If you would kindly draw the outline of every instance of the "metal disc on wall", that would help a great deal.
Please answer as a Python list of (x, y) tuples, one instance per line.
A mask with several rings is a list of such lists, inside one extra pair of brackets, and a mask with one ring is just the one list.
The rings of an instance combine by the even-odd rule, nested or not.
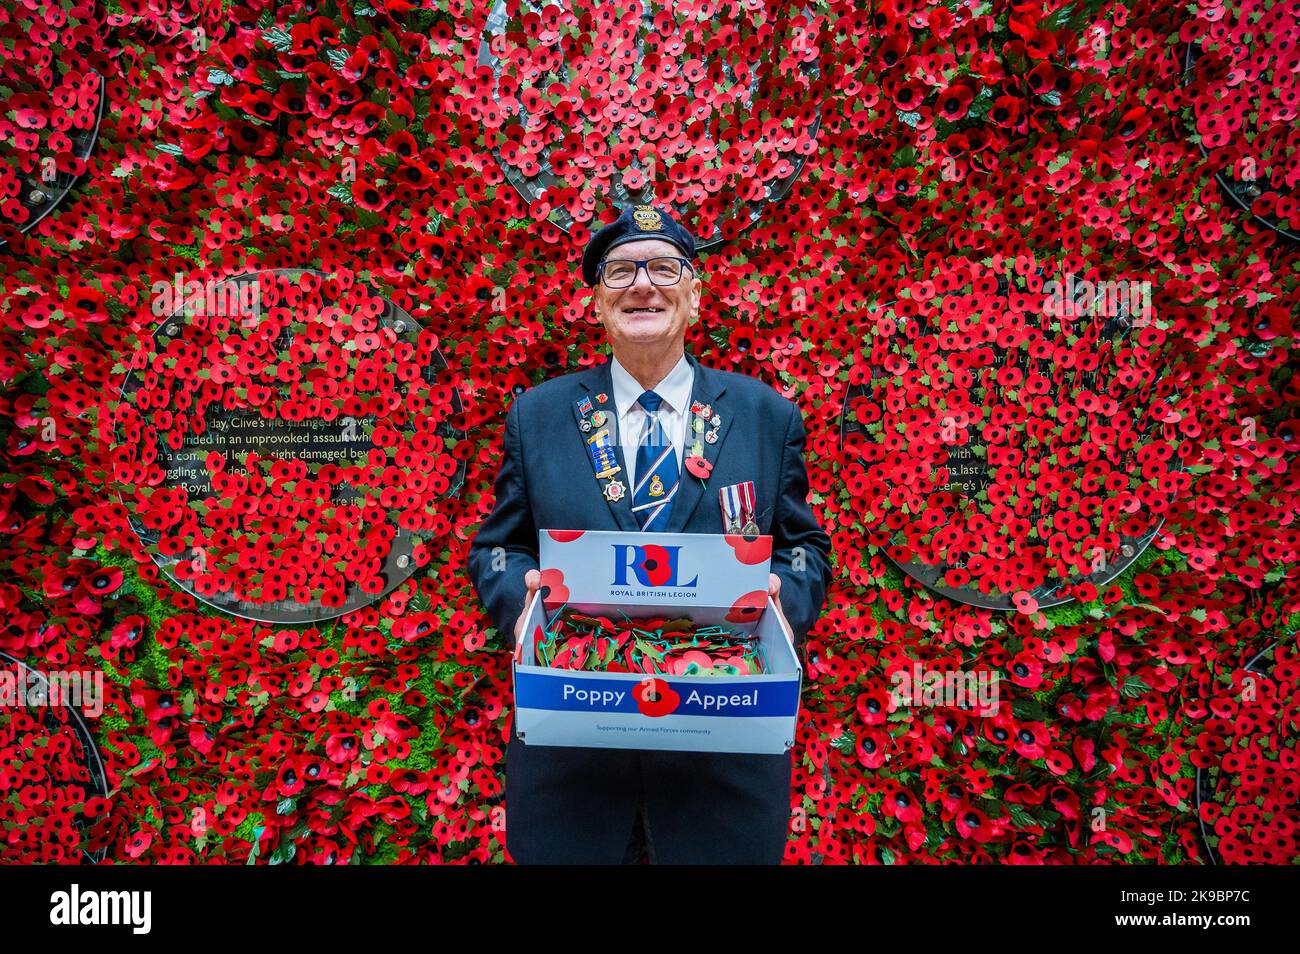
[[(19, 192), (16, 197), (23, 214), (6, 223), (20, 233), (27, 233), (58, 208), (74, 188), (82, 175), (58, 168), (53, 156), (34, 155), (31, 162), (20, 158), (17, 165), (31, 167), (24, 169), (14, 169), (13, 173), (18, 179)], [(68, 129), (63, 133), (70, 141), (69, 153), (76, 159), (84, 162), (91, 154), (97, 140), (107, 98), (104, 76), (88, 70), (84, 79), (95, 88), (96, 103), (85, 127)], [(8, 241), (0, 233), (0, 246)], [(5, 143), (12, 149), (12, 140), (6, 138)]]
[[(1265, 175), (1261, 161), (1251, 155), (1241, 158), (1234, 168), (1214, 168), (1213, 173), (1221, 193), (1230, 203), (1249, 215), (1258, 224), (1293, 242), (1300, 242), (1300, 228), (1280, 222), (1276, 215), (1261, 214), (1256, 204), (1267, 194), (1286, 196), (1287, 172), (1294, 167), (1295, 158), (1292, 154), (1282, 168), (1275, 168), (1272, 175)], [(1236, 46), (1231, 51), (1233, 68), (1224, 72), (1237, 77), (1235, 81), (1226, 78), (1212, 77), (1219, 85), (1212, 87), (1215, 101), (1222, 102), (1226, 96), (1233, 96), (1241, 89), (1249, 90), (1253, 107), (1246, 115), (1258, 114), (1269, 98), (1279, 87), (1276, 81), (1270, 85), (1251, 73), (1262, 68), (1258, 53), (1248, 62), (1245, 54), (1252, 52), (1248, 46)], [(1192, 41), (1185, 46), (1181, 79), (1185, 89), (1195, 82), (1199, 74), (1198, 66), (1206, 56), (1200, 41)], [(1263, 18), (1273, 15), (1285, 18), (1285, 3), (1251, 12), (1251, 32), (1260, 42), (1276, 24), (1271, 24)], [(1202, 157), (1213, 162), (1212, 151), (1206, 148), (1201, 130), (1192, 125), (1189, 130)], [(1272, 54), (1276, 67), (1283, 64), (1283, 52), (1261, 42), (1265, 57)], [(1240, 129), (1235, 134), (1238, 141), (1249, 135), (1258, 138), (1264, 133), (1261, 129)], [(1229, 8), (1228, 17), (1243, 15), (1243, 11)], [(1294, 109), (1291, 109), (1291, 139), (1294, 139)], [(1292, 208), (1298, 195), (1291, 189)], [(1199, 101), (1193, 99), (1192, 110), (1195, 123), (1195, 108)], [(1289, 222), (1297, 221), (1293, 214)]]
[[(202, 433), (189, 431), (177, 447), (158, 434), (155, 444), (162, 491), (182, 490), (188, 505), (210, 506), (219, 496), (203, 461), (214, 450), (229, 460), (242, 460), (250, 450), (263, 459), (310, 461), (314, 476), (324, 464), (343, 466), (363, 458), (376, 447), (373, 438), (374, 420), (363, 417), (309, 418), (300, 420), (268, 419), (253, 410), (216, 407), (204, 413)], [(327, 605), (316, 599), (304, 602), (295, 599), (249, 600), (228, 592), (201, 592), (190, 575), (196, 564), (207, 566), (202, 554), (190, 546), (160, 548), (163, 535), (147, 525), (132, 510), (129, 523), (160, 569), (174, 584), (210, 607), (235, 616), (271, 623), (306, 624), (335, 618), (381, 599), (414, 574), (418, 564), (411, 553), (418, 537), (405, 527), (396, 527), (379, 575), (384, 584), (377, 593), (349, 584), (342, 605)], [(213, 284), (211, 294), (225, 302), (254, 297), (247, 293), (251, 283), (281, 281), (287, 288), (306, 275), (322, 276), (320, 272), (297, 269), (274, 269), (237, 276)], [(376, 324), (395, 333), (397, 341), (414, 348), (422, 329), (409, 313), (381, 295), (371, 292), (383, 302)], [(162, 321), (153, 334), (152, 355), (184, 352), (189, 321), (183, 309)], [(448, 366), (440, 350), (434, 347), (420, 375), (431, 387)], [(466, 476), (467, 462), (458, 458), (439, 500), (458, 494)], [(362, 503), (358, 489), (340, 483), (331, 489), (331, 503), (342, 506)], [(142, 375), (133, 370), (122, 388), (122, 402), (132, 405), (143, 384)], [(287, 358), (294, 334), (287, 326), (273, 342), (280, 358)], [(465, 436), (445, 420), (435, 429), (438, 437), (455, 441)], [(464, 410), (458, 391), (453, 388), (450, 403), (453, 414)], [(402, 382), (394, 390), (405, 398), (409, 388)], [(147, 448), (141, 456), (152, 463)], [(118, 442), (126, 442), (119, 429)]]
[[(107, 797), (110, 790), (103, 759), (88, 724), (76, 705), (64, 700), (52, 705), (49, 680), (46, 674), (4, 651), (0, 651), (0, 663), (20, 673), (24, 695), (34, 689), (40, 696), (39, 701), (30, 706), (42, 708), (46, 714), (41, 724), (53, 735), (67, 730), (72, 733), (80, 747), (80, 755), (70, 754), (74, 763), (84, 769), (89, 790), (96, 797)], [(107, 847), (93, 851), (81, 849), (82, 864), (98, 864), (107, 857)], [(74, 824), (82, 832), (90, 823), (82, 813), (78, 812)], [(16, 700), (5, 700), (5, 707), (15, 704)]]
[[(1164, 518), (1154, 517), (1142, 534), (1133, 535), (1121, 534), (1119, 546), (1099, 561), (1100, 565), (1090, 573), (1051, 585), (1044, 585), (1027, 591), (1041, 610), (1071, 602), (1073, 598), (1059, 593), (1068, 585), (1090, 582), (1099, 587), (1105, 586), (1121, 574), (1138, 558), (1159, 532)], [(969, 605), (993, 610), (1012, 611), (1017, 608), (1010, 593), (981, 591), (976, 585), (952, 586), (945, 582), (948, 571), (966, 565), (959, 559), (933, 565), (917, 560), (899, 560), (885, 547), (885, 554), (902, 572), (938, 595)], [(986, 500), (988, 488), (992, 482), (987, 464), (987, 445), (974, 432), (966, 443), (947, 447), (946, 465), (950, 479), (940, 490), (948, 490), (969, 501)], [(873, 365), (871, 384), (853, 386), (847, 390), (841, 411), (840, 448), (843, 453), (850, 435), (863, 434), (869, 441), (868, 429), (854, 419), (853, 404), (863, 399), (872, 400), (873, 388), (892, 375)], [(1132, 328), (1133, 318), (1123, 305), (1114, 317), (1108, 318), (1101, 330), (1101, 337), (1119, 344)], [(998, 276), (999, 293), (1005, 294), (1009, 286), (1004, 276)], [(1083, 372), (1086, 384), (1096, 384), (1094, 372)], [(995, 361), (995, 367), (1008, 360), (1005, 351)], [(1144, 433), (1151, 428), (1151, 420), (1145, 420)], [(886, 307), (898, 304), (890, 301)]]
[[(1195, 778), (1195, 791), (1196, 813), (1201, 841), (1207, 853), (1210, 863), (1216, 865), (1221, 864), (1223, 860), (1216, 846), (1210, 843), (1211, 832), (1206, 828), (1204, 805), (1220, 805), (1220, 783), (1222, 776), (1221, 770), (1214, 770), (1197, 766)], [(1275, 655), (1279, 643), (1275, 641), (1255, 655), (1242, 667), (1242, 671), (1267, 678), (1272, 678), (1276, 660)], [(1300, 810), (1300, 801), (1293, 806)]]
[[(512, 25), (511, 9), (521, 7), (534, 16), (540, 13), (544, 5), (533, 0), (495, 0), (486, 22), (480, 42), (477, 64), (492, 71), (494, 96), (498, 97), (504, 62), (500, 54), (505, 53)], [(491, 149), (506, 178), (524, 200), (530, 204), (545, 201), (566, 184), (552, 165), (553, 144), (542, 147), (535, 169), (525, 169), (508, 158), (500, 147)], [(728, 213), (743, 220), (742, 230), (757, 222), (768, 205), (784, 198), (797, 180), (807, 159), (807, 153), (796, 153), (789, 142), (782, 142), (781, 156), (788, 158), (789, 170), (766, 181), (761, 198), (736, 197)], [(694, 201), (704, 196), (704, 189), (696, 189), (691, 201), (667, 202), (656, 196), (652, 173), (643, 187), (629, 188), (620, 175), (611, 176), (607, 200), (618, 209), (637, 204), (653, 204), (668, 208), (675, 216), (689, 218)], [(659, 5), (643, 0), (641, 23), (635, 40), (636, 60), (632, 80), (641, 74), (646, 37), (655, 30), (656, 11), (671, 10), (672, 4)], [(757, 70), (749, 81), (743, 101), (745, 112), (767, 92)], [(571, 210), (557, 205), (547, 219), (567, 233), (577, 221)], [(821, 126), (820, 102), (815, 104), (810, 123), (800, 132), (804, 141), (815, 141)], [(710, 233), (695, 235), (698, 251), (718, 245), (725, 239), (720, 225)], [(560, 55), (551, 76), (566, 88), (572, 79), (568, 57)], [(734, 69), (724, 61), (719, 70), (728, 83), (739, 84)], [(816, 61), (801, 65), (800, 72), (810, 80), (819, 77)], [(527, 130), (530, 120), (526, 105), (518, 104), (518, 124)], [(639, 174), (650, 172), (635, 158), (629, 166)], [(529, 82), (538, 89), (549, 85), (544, 77)], [(602, 67), (610, 62), (603, 55), (598, 62)], [(804, 15), (811, 21), (812, 13), (805, 8)], [(617, 128), (611, 139), (618, 140)]]

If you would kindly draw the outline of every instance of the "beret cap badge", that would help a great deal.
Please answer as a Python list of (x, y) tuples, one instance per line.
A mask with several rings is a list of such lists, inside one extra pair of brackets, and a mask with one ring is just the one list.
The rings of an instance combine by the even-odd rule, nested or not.
[(640, 205), (635, 207), (633, 214), (633, 219), (638, 229), (645, 231), (659, 231), (662, 227), (662, 220), (659, 212), (649, 205)]

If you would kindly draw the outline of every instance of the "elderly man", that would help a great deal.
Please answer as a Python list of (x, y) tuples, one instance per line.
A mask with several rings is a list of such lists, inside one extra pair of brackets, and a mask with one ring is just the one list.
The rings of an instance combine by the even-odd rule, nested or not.
[[(799, 645), (821, 611), (829, 578), (829, 540), (808, 508), (803, 423), (797, 406), (755, 378), (705, 367), (683, 349), (686, 326), (698, 315), (702, 283), (695, 270), (695, 239), (663, 209), (642, 205), (628, 210), (592, 237), (582, 259), (582, 277), (594, 290), (594, 308), (612, 346), (612, 361), (548, 381), (518, 396), (507, 413), (502, 466), (495, 485), (496, 503), (471, 544), (468, 565), (478, 592), (496, 626), (512, 642), (518, 639), (525, 605), (539, 587), (538, 532), (541, 528), (693, 533), (743, 532), (773, 535), (771, 593)], [(506, 847), (519, 863), (780, 863), (787, 842), (792, 756), (535, 746), (511, 737), (506, 758)]]

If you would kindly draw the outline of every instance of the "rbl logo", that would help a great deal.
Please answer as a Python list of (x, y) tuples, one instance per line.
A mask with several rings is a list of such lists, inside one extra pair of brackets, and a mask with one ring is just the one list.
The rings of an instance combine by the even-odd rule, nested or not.
[(678, 582), (680, 546), (667, 547), (653, 544), (642, 546), (615, 544), (613, 548), (615, 557), (613, 586), (629, 586), (628, 572), (629, 568), (639, 583), (646, 587), (696, 587), (698, 580), (698, 574), (688, 582)]

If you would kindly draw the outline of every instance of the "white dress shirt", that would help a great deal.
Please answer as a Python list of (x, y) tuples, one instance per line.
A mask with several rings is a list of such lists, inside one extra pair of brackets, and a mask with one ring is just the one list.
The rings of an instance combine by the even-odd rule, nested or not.
[[(636, 486), (637, 450), (648, 422), (648, 415), (638, 400), (646, 390), (616, 359), (612, 357), (611, 364), (613, 395), (618, 415), (619, 438), (628, 474), (628, 492)], [(689, 409), (694, 381), (694, 369), (683, 354), (678, 363), (652, 390), (663, 399), (657, 414), (665, 434), (675, 447), (679, 475), (683, 459)]]

